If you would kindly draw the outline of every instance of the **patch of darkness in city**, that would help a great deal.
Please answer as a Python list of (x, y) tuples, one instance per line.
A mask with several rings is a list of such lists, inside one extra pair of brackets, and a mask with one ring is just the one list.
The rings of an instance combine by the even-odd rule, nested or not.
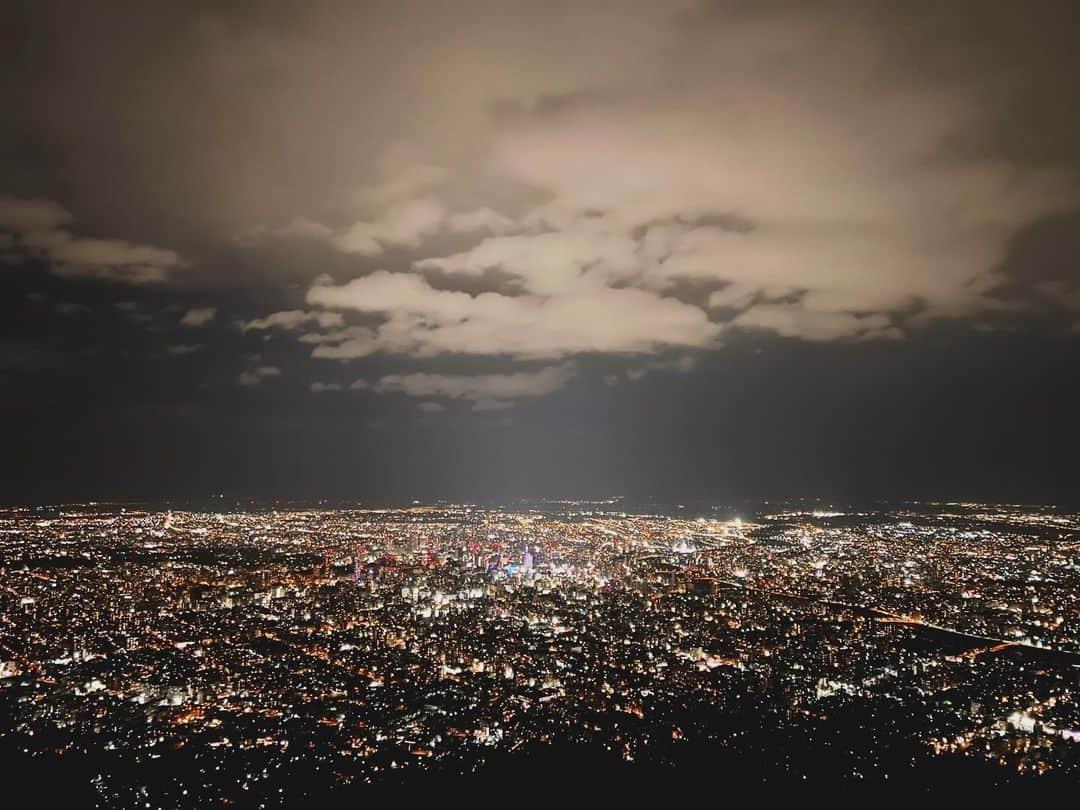
[(1080, 773), (1080, 373), (1080, 107), (1074, 102), (1080, 21), (1074, 2), (957, 0), (932, 6), (861, 0), (336, 2), (72, 3), (12, 0), (0, 8), (0, 734), (9, 786), (80, 807), (334, 806), (430, 794), (473, 800), (500, 795), (634, 799), (652, 788), (700, 802), (741, 791), (1065, 798)]

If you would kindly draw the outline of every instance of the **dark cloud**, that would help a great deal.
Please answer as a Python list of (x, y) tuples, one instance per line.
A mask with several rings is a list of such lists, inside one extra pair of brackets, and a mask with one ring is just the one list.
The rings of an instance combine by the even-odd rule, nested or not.
[(1009, 251), (1000, 269), (1001, 276), (1017, 289), (1026, 289), (1046, 283), (1060, 283), (1066, 290), (1080, 288), (1080, 211), (1061, 213), (1035, 222), (1021, 230), (1010, 240)]
[[(311, 489), (471, 491), (807, 488), (988, 489), (994, 478), (1062, 492), (1076, 391), (1063, 360), (1080, 339), (1080, 279), (1076, 271), (1080, 110), (1071, 99), (1080, 33), (1073, 3), (955, 2), (936, 6), (857, 2), (507, 3), (456, 3), (6, 3), (0, 22), (0, 118), (0, 371), (16, 481), (27, 493), (88, 482), (150, 482), (162, 494), (188, 480), (207, 486), (293, 487), (317, 469)], [(81, 459), (63, 481), (47, 473), (67, 447)]]

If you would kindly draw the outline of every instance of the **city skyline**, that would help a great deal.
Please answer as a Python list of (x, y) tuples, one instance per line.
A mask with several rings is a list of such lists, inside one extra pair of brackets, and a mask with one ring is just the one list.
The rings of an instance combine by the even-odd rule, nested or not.
[(952, 3), (909, 9), (886, 3), (310, 3), (149, 5), (10, 2), (2, 11), (4, 124), (0, 131), (0, 415), (6, 456), (0, 500), (12, 504), (229, 497), (374, 502), (625, 496), (716, 501), (771, 498), (986, 500), (1076, 505), (1080, 384), (1074, 366), (1080, 339), (1078, 116), (1071, 94), (1078, 23), (1070, 3)]

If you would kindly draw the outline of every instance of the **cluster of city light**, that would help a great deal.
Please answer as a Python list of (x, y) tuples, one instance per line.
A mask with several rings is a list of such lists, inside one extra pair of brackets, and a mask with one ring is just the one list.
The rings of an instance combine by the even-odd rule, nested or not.
[[(239, 791), (275, 796), (290, 768), (325, 766), (334, 779), (373, 781), (410, 769), (474, 770), (492, 751), (551, 741), (597, 745), (630, 761), (675, 762), (681, 746), (727, 739), (734, 732), (710, 719), (722, 707), (738, 707), (740, 720), (811, 736), (828, 717), (865, 708), (921, 719), (906, 732), (930, 756), (961, 753), (1034, 774), (1078, 767), (1080, 719), (1076, 674), (1080, 659), (1080, 518), (1053, 513), (955, 504), (876, 512), (786, 510), (745, 520), (620, 513), (617, 504), (560, 503), (513, 511), (447, 505), (393, 510), (304, 510), (215, 513), (87, 507), (0, 512), (0, 695), (28, 752), (79, 755), (97, 747), (145, 763), (183, 750), (192, 763), (189, 775), (156, 787), (161, 804), (182, 804), (185, 796), (234, 799)], [(140, 788), (103, 772), (99, 789), (114, 800)], [(890, 766), (872, 751), (852, 766), (853, 774)]]

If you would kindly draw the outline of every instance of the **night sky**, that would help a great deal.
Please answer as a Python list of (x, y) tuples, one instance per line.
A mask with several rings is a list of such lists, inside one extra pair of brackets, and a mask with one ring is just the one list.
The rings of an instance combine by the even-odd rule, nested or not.
[(483, 3), (4, 3), (0, 18), (0, 370), (1, 502), (197, 498), (220, 492), (249, 498), (391, 500), (631, 495), (706, 501), (761, 497), (982, 499), (1075, 504), (1080, 498), (1080, 103), (1080, 18), (1073, 3), (503, 2)]

